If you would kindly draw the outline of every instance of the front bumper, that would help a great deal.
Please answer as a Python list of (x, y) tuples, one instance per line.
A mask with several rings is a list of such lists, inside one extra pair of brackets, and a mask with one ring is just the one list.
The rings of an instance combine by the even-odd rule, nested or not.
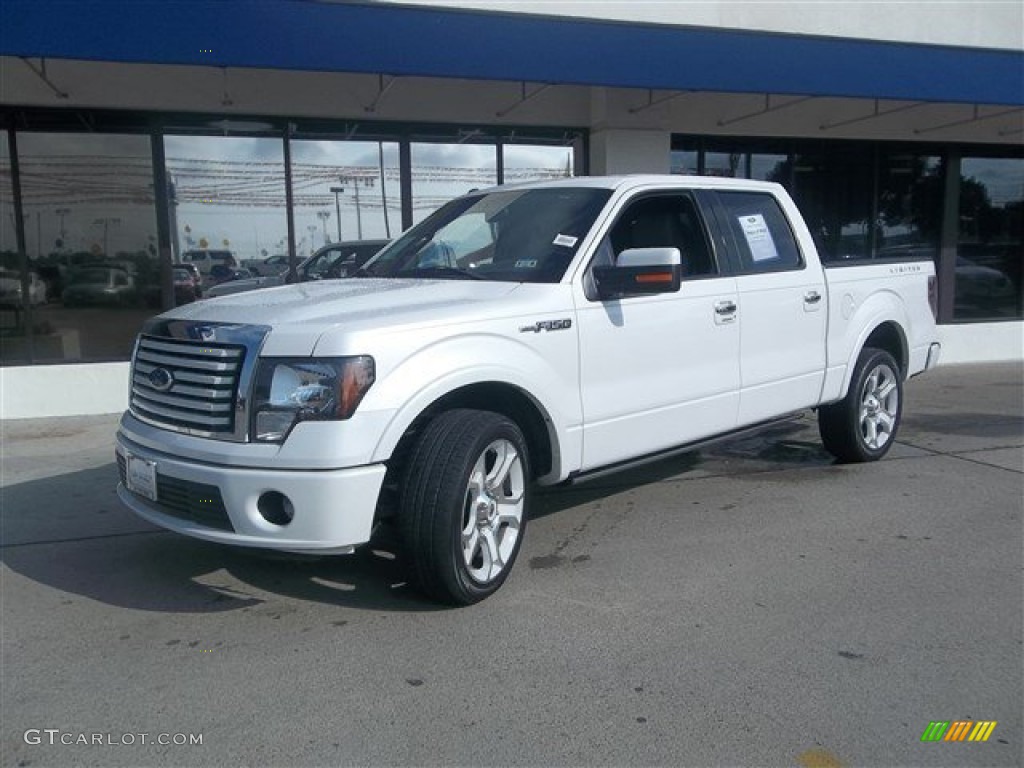
[[(386, 470), (383, 464), (342, 469), (313, 471), (240, 468), (194, 462), (167, 455), (131, 442), (119, 432), (115, 449), (121, 477), (117, 492), (122, 501), (137, 514), (155, 524), (179, 533), (220, 543), (302, 553), (325, 554), (347, 553), (370, 538), (377, 503)], [(127, 488), (125, 474), (129, 455), (155, 464), (157, 497), (156, 502)], [(260, 498), (269, 493), (287, 497), (293, 517), (283, 525), (270, 522), (260, 511)]]

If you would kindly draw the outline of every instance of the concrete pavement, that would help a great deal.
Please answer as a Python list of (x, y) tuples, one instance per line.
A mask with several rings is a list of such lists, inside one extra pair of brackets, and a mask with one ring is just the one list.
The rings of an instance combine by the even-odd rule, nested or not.
[[(153, 528), (122, 508), (114, 496), (113, 416), (2, 422), (2, 765), (1020, 765), (1022, 761), (1022, 493), (1024, 489), (1024, 388), (1019, 364), (943, 368), (908, 384), (901, 440), (886, 459), (873, 465), (835, 466), (821, 448), (811, 416), (766, 434), (578, 486), (539, 494), (516, 570), (499, 595), (471, 609), (441, 610), (405, 588), (401, 566), (384, 543), (351, 557), (319, 560), (263, 557), (187, 539)], [(987, 743), (921, 743), (921, 733), (935, 720), (998, 721)]]

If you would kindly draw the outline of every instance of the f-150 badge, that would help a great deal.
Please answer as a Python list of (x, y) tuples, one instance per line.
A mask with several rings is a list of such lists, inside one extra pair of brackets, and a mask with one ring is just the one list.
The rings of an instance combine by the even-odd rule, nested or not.
[(552, 331), (565, 330), (571, 328), (572, 320), (568, 318), (563, 319), (546, 321), (538, 321), (532, 325), (522, 326), (519, 330), (523, 333), (531, 332), (534, 333), (539, 333), (542, 331)]

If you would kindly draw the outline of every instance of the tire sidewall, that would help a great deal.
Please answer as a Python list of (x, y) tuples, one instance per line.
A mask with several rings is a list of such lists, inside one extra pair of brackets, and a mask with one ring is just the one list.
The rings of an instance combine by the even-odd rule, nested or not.
[[(882, 458), (891, 448), (895, 441), (902, 420), (903, 400), (903, 386), (900, 368), (890, 353), (880, 349), (869, 348), (865, 350), (858, 362), (856, 374), (850, 386), (847, 417), (850, 421), (849, 427), (856, 439), (856, 449), (864, 461), (872, 461)], [(867, 445), (861, 432), (860, 411), (866, 382), (871, 372), (884, 364), (894, 376), (897, 387), (897, 406), (892, 433), (884, 445), (874, 449)]]
[[(450, 518), (447, 561), (450, 565), (451, 571), (447, 579), (452, 587), (467, 598), (466, 603), (472, 603), (481, 600), (497, 591), (508, 577), (516, 561), (525, 535), (530, 506), (530, 471), (529, 458), (524, 437), (519, 428), (512, 422), (496, 414), (493, 422), (487, 429), (482, 429), (466, 453), (461, 478), (461, 492), (457, 503), (452, 505), (448, 511)], [(507, 440), (515, 447), (522, 465), (524, 484), (523, 510), (518, 535), (513, 549), (500, 574), (488, 583), (481, 583), (472, 577), (466, 564), (461, 545), (463, 506), (470, 473), (483, 452), (496, 440)]]

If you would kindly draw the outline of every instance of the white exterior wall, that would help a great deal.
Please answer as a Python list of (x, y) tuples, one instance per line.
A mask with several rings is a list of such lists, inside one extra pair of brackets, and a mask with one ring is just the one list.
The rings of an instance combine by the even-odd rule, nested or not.
[(121, 412), (127, 408), (129, 384), (129, 362), (65, 365), (46, 365), (0, 368), (0, 418), (9, 419), (105, 414)]
[(1018, 322), (949, 325), (938, 326), (939, 339), (942, 344), (940, 363), (947, 364), (1022, 361), (1024, 357), (1024, 323)]
[(591, 133), (590, 152), (590, 170), (592, 175), (612, 175), (636, 173), (668, 173), (670, 169), (671, 141), (671, 134), (663, 131), (637, 130), (615, 130), (597, 130)]
[(1024, 47), (1024, 4), (1016, 0), (930, 0), (888, 0), (881, 2), (818, 0), (703, 0), (641, 0), (580, 2), (576, 0), (389, 0), (377, 0), (397, 4), (485, 10), (502, 12), (716, 28), (970, 47), (1018, 50)]

